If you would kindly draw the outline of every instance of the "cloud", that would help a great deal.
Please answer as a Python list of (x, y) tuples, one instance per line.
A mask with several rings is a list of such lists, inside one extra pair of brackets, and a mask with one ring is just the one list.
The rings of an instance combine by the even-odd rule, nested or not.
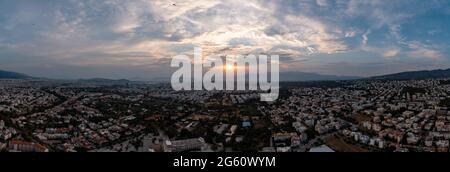
[(348, 38), (355, 37), (356, 36), (356, 32), (354, 31), (350, 31), (345, 33), (345, 37)]
[(440, 29), (431, 29), (433, 30), (429, 30), (427, 33), (430, 35), (434, 35), (438, 34), (442, 32)]
[(328, 1), (326, 0), (316, 0), (317, 5), (322, 6), (328, 6)]
[[(361, 1), (362, 2), (351, 1), (347, 10), (348, 14), (354, 15), (358, 14), (363, 15), (372, 22), (368, 29), (361, 37), (361, 49), (365, 51), (377, 53), (386, 58), (394, 57), (400, 54), (405, 54), (410, 57), (417, 58), (439, 59), (443, 57), (442, 53), (436, 45), (428, 45), (422, 42), (429, 42), (429, 40), (420, 41), (405, 35), (404, 28), (401, 27), (408, 19), (420, 14), (423, 13), (423, 9), (408, 13), (406, 12), (414, 9), (404, 4), (406, 10), (402, 11), (394, 11), (395, 7), (401, 4), (396, 3), (390, 4), (386, 7), (386, 3), (373, 2)], [(380, 34), (379, 32), (384, 29), (388, 30), (387, 34), (389, 35), (387, 40), (380, 45), (380, 41), (373, 41), (378, 45), (373, 44), (369, 45), (369, 35), (374, 34)], [(436, 32), (436, 28), (431, 31), (429, 30), (425, 31), (429, 34), (432, 34)], [(365, 13), (360, 12), (365, 10), (369, 11)], [(356, 10), (359, 8), (364, 10)], [(397, 47), (393, 49), (390, 47)], [(433, 6), (433, 2), (432, 4), (429, 6)], [(367, 8), (371, 6), (371, 9)], [(379, 40), (380, 37), (376, 38)]]
[[(0, 7), (0, 45), (5, 49), (26, 54), (50, 63), (55, 62), (77, 66), (135, 66), (140, 64), (156, 66), (164, 60), (178, 54), (192, 54), (194, 46), (201, 46), (206, 54), (243, 54), (254, 53), (279, 54), (293, 61), (314, 58), (318, 55), (330, 54), (337, 58), (341, 58), (339, 54), (361, 51), (368, 53), (376, 53), (381, 60), (402, 55), (417, 58), (437, 59), (445, 57), (445, 47), (436, 45), (406, 32), (410, 27), (404, 25), (410, 21), (430, 10), (437, 10), (448, 1), (435, 0), (431, 2), (403, 0), (393, 1), (347, 0), (334, 1), (324, 0), (249, 0), (245, 1), (235, 0), (139, 0), (127, 1), (119, 0), (97, 1), (80, 1), (72, 0), (53, 2), (28, 0), (27, 3), (13, 2), (3, 3)], [(418, 23), (413, 26), (416, 30), (424, 29)], [(445, 29), (433, 26), (432, 30), (443, 30)], [(429, 27), (424, 33), (432, 33)]]
[(432, 47), (434, 46), (430, 46), (422, 43), (418, 41), (410, 41), (408, 42), (403, 42), (404, 45), (408, 46), (409, 50), (410, 49), (408, 54), (409, 54), (410, 57), (419, 58), (435, 59), (439, 59), (443, 57), (443, 56), (440, 51), (437, 50)]
[(411, 53), (408, 54), (412, 57), (424, 58), (435, 59), (440, 59), (442, 57), (441, 53), (435, 50), (425, 49), (421, 49), (423, 48), (409, 52)]
[(383, 53), (383, 57), (389, 58), (394, 57), (398, 55), (400, 51), (396, 49), (392, 49), (390, 50), (389, 50)]
[(370, 29), (366, 31), (362, 36), (362, 44), (363, 46), (367, 46), (369, 39), (368, 35), (371, 34), (372, 31)]
[[(277, 4), (265, 4), (261, 1), (248, 1), (244, 3), (236, 0), (228, 1), (211, 1), (174, 1), (175, 6), (165, 1), (137, 1), (140, 3), (125, 4), (126, 9), (131, 13), (124, 13), (125, 17), (119, 16), (114, 32), (123, 33), (134, 33), (136, 37), (141, 36), (146, 37), (150, 35), (140, 34), (138, 32), (150, 33), (152, 37), (145, 38), (124, 48), (149, 52), (153, 49), (157, 50), (154, 54), (165, 56), (173, 55), (175, 51), (167, 48), (187, 45), (201, 46), (210, 53), (221, 53), (246, 54), (254, 52), (273, 53), (280, 53), (291, 52), (290, 56), (302, 56), (314, 53), (333, 53), (347, 50), (345, 43), (339, 40), (342, 36), (330, 32), (327, 25), (310, 17), (299, 14), (283, 14), (284, 19), (280, 20), (272, 7)], [(291, 47), (289, 51), (278, 52), (273, 50), (278, 46)], [(248, 43), (245, 45), (234, 45), (236, 40)], [(151, 10), (146, 11), (140, 10), (141, 6)], [(149, 18), (147, 22), (142, 18)]]

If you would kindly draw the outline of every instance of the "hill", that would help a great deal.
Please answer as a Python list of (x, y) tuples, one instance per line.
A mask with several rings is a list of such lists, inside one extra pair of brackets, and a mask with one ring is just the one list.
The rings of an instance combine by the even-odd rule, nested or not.
[(25, 74), (13, 72), (8, 71), (0, 70), (0, 79), (28, 79), (33, 78)]
[(346, 80), (350, 80), (361, 79), (360, 77), (350, 76), (345, 76), (327, 75), (323, 75), (314, 73), (300, 72), (283, 72), (281, 73), (280, 74), (280, 81), (288, 81), (292, 82), (299, 81), (329, 81)]
[(437, 70), (430, 70), (416, 71), (404, 72), (386, 75), (380, 76), (371, 77), (370, 79), (383, 80), (401, 80), (420, 79), (426, 79), (439, 78), (443, 78), (450, 77), (450, 69), (446, 69), (444, 70), (441, 69)]

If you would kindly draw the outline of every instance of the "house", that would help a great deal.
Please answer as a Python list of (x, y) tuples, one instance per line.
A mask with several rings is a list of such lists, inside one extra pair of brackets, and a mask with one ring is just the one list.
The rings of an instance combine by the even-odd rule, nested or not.
[(35, 143), (22, 141), (14, 140), (9, 142), (9, 151), (14, 152), (49, 152), (49, 149), (42, 145)]
[(206, 145), (206, 144), (203, 138), (194, 138), (192, 139), (180, 140), (172, 141), (168, 140), (164, 142), (163, 148), (165, 152), (177, 152), (196, 151), (201, 151)]

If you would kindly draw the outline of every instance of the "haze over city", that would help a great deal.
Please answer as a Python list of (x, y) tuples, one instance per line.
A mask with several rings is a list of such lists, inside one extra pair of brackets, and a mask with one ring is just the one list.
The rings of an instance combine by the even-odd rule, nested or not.
[(233, 0), (146, 0), (124, 1), (120, 0), (102, 1), (74, 0), (62, 1), (4, 0), (0, 2), (0, 69), (19, 72), (38, 77), (70, 79), (100, 77), (122, 79), (136, 78), (147, 79), (170, 76), (169, 64), (172, 57), (178, 54), (192, 54), (194, 47), (202, 47), (206, 54), (279, 54), (281, 58), (281, 71), (298, 71), (315, 73), (365, 77), (414, 70), (449, 68), (449, 52), (450, 2), (445, 0), (402, 0), (390, 1), (344, 0), (337, 1), (323, 0), (288, 0), (284, 1), (252, 0), (245, 1)]

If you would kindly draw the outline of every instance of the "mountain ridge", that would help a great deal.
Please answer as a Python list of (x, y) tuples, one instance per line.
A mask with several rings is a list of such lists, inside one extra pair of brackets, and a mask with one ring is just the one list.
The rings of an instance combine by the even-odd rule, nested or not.
[[(437, 78), (441, 78), (450, 77), (450, 69), (438, 69), (434, 70), (426, 70), (412, 71), (402, 72), (384, 75), (368, 77), (346, 76), (330, 75), (326, 75), (314, 73), (296, 71), (284, 72), (280, 72), (280, 82), (291, 82), (314, 81), (328, 81), (351, 80), (358, 80), (362, 79), (369, 80), (401, 80), (418, 79)], [(36, 78), (22, 73), (8, 71), (0, 69), (0, 79), (31, 79)], [(119, 79), (97, 78), (87, 78), (83, 79), (78, 79), (78, 81), (91, 82), (109, 82), (107, 81), (116, 82), (132, 82), (135, 80), (129, 79)], [(160, 81), (165, 80), (170, 81), (170, 77), (160, 77), (156, 80)]]
[(0, 79), (29, 79), (34, 78), (30, 76), (22, 73), (12, 72), (10, 71), (0, 70)]
[(294, 81), (322, 81), (341, 80), (351, 80), (362, 79), (362, 77), (352, 76), (345, 76), (331, 75), (327, 75), (314, 73), (304, 72), (295, 71), (291, 72), (281, 72), (280, 75), (280, 81), (287, 81), (285, 82)]
[(385, 75), (371, 77), (368, 79), (383, 80), (407, 80), (416, 79), (441, 78), (450, 77), (450, 69), (437, 69), (435, 70), (428, 70), (410, 71), (397, 73)]

